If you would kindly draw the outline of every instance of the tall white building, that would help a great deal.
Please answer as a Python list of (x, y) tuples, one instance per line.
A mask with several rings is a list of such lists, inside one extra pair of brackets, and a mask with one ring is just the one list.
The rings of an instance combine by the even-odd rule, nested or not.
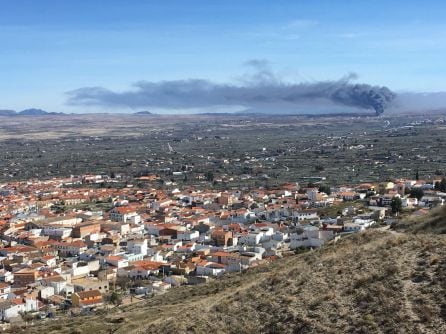
[(145, 256), (147, 255), (148, 251), (148, 244), (147, 239), (137, 239), (133, 240), (129, 240), (127, 243), (127, 249), (128, 253), (138, 254), (142, 254)]

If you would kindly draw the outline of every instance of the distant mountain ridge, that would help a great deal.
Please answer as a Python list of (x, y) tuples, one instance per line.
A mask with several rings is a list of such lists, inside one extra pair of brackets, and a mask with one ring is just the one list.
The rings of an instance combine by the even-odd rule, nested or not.
[(18, 112), (13, 110), (0, 110), (0, 116), (36, 116), (55, 115), (65, 115), (64, 113), (50, 112), (45, 111), (45, 110), (34, 108), (30, 108)]
[(138, 111), (140, 112), (135, 112), (134, 115), (154, 115), (154, 114), (148, 111)]
[(0, 116), (9, 116), (16, 115), (16, 111), (12, 110), (0, 110)]

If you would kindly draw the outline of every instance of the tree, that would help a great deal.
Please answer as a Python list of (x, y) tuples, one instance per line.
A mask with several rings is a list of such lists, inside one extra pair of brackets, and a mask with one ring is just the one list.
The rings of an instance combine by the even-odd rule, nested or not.
[(25, 312), (27, 313), (22, 314), (22, 318), (25, 322), (29, 322), (35, 319), (35, 317), (30, 313)]
[(318, 188), (319, 192), (323, 192), (327, 194), (328, 195), (332, 194), (331, 193), (331, 190), (329, 185), (323, 184), (324, 185), (320, 185), (319, 190)]
[(391, 206), (392, 211), (394, 214), (398, 214), (401, 211), (402, 207), (402, 202), (400, 198), (399, 197), (395, 197), (392, 199)]
[(116, 285), (120, 287), (121, 289), (121, 290), (125, 291), (127, 290), (129, 285), (131, 282), (131, 281), (128, 277), (124, 276), (126, 277), (118, 277), (116, 281)]
[(446, 192), (446, 178), (442, 178), (441, 182), (440, 183), (440, 191), (445, 192)]
[(435, 190), (442, 191), (442, 192), (446, 192), (446, 178), (443, 177), (441, 181), (439, 183), (438, 180), (435, 184)]
[(417, 198), (419, 201), (424, 195), (424, 191), (420, 188), (412, 188), (410, 191), (410, 197), (415, 198)]
[(206, 180), (211, 182), (212, 181), (214, 180), (214, 175), (212, 171), (207, 171), (205, 174)]
[(315, 165), (315, 171), (320, 171), (318, 172), (323, 171), (325, 170), (325, 168), (323, 165), (319, 164), (316, 164), (318, 165)]
[(118, 293), (115, 291), (114, 290), (110, 296), (110, 302), (115, 305), (118, 306), (122, 303), (122, 296)]

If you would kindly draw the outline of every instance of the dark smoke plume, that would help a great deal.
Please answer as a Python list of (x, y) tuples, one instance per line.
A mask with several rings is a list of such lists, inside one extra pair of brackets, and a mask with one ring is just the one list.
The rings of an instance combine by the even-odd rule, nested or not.
[(252, 61), (248, 64), (256, 68), (254, 75), (245, 76), (242, 84), (223, 84), (201, 79), (195, 79), (153, 82), (142, 81), (135, 84), (133, 90), (121, 92), (116, 92), (100, 87), (85, 87), (67, 93), (69, 97), (68, 103), (72, 105), (96, 105), (110, 107), (149, 108), (175, 109), (204, 108), (218, 106), (238, 106), (252, 109), (265, 107), (278, 110), (282, 107), (292, 107), (311, 102), (323, 103), (328, 101), (334, 104), (363, 109), (374, 109), (377, 115), (383, 113), (385, 108), (389, 106), (395, 98), (395, 94), (386, 87), (373, 86), (366, 84), (355, 84), (351, 81), (356, 79), (356, 75), (350, 75), (337, 81), (326, 81), (311, 83), (288, 83), (280, 80), (270, 71), (265, 62), (259, 61)]

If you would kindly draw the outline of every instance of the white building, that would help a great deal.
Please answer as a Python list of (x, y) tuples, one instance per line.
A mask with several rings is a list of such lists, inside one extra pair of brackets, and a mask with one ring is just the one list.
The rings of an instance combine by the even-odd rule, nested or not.
[(203, 261), (202, 261), (196, 265), (196, 275), (199, 276), (220, 276), (224, 274), (225, 272), (225, 265), (213, 262)]
[(5, 269), (0, 269), (0, 282), (13, 282), (14, 278), (14, 277), (13, 273)]
[(48, 299), (49, 297), (53, 296), (55, 291), (53, 287), (49, 286), (43, 286), (39, 288), (39, 297), (44, 300)]
[(200, 235), (199, 232), (200, 231), (191, 231), (188, 230), (184, 231), (178, 231), (177, 235), (177, 239), (179, 239), (185, 241), (193, 241), (198, 240)]
[(127, 241), (127, 252), (131, 254), (141, 254), (145, 257), (148, 253), (148, 244), (147, 239), (136, 239), (132, 240)]
[(319, 217), (317, 213), (317, 211), (309, 210), (306, 210), (302, 211), (294, 211), (293, 214), (293, 218), (294, 218), (298, 220), (304, 220), (319, 219)]
[(106, 263), (116, 267), (119, 268), (127, 267), (129, 265), (128, 260), (121, 256), (115, 255), (109, 255), (109, 256), (105, 258)]
[(263, 232), (251, 232), (249, 233), (240, 235), (238, 238), (238, 244), (241, 245), (254, 246), (259, 244), (264, 234)]
[(4, 301), (0, 301), (0, 320), (8, 322), (11, 318), (16, 317), (19, 315), (19, 310), (18, 306), (8, 300)]
[(5, 283), (0, 283), (0, 300), (4, 300), (8, 299), (8, 296), (11, 291), (11, 286), (9, 284)]
[(302, 233), (290, 233), (290, 249), (294, 249), (302, 247), (320, 247), (326, 242), (334, 238), (333, 231), (329, 231), (321, 230), (315, 227), (309, 227), (304, 229)]

